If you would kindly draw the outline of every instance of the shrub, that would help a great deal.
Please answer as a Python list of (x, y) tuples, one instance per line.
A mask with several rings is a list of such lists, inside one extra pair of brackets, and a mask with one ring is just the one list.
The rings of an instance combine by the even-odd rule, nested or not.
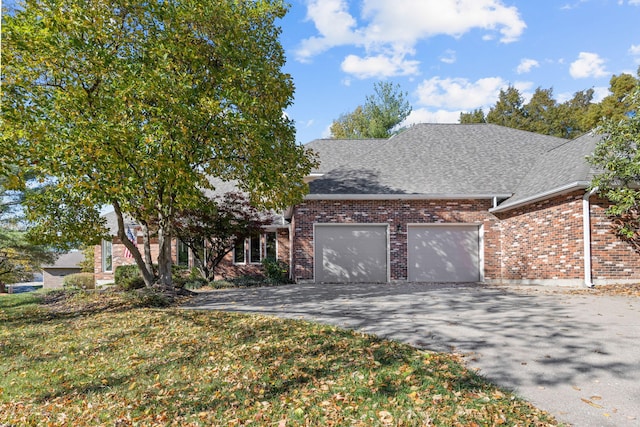
[(153, 287), (149, 288), (145, 288), (133, 290), (125, 294), (127, 299), (133, 304), (138, 307), (166, 307), (172, 305), (172, 300), (168, 296), (157, 289)]
[(116, 267), (114, 274), (114, 279), (115, 285), (124, 290), (131, 290), (145, 288), (145, 283), (136, 264), (133, 265), (128, 265), (120, 266)]
[(95, 279), (93, 273), (76, 273), (65, 276), (63, 280), (63, 287), (71, 289), (95, 289)]
[(267, 258), (262, 261), (263, 266), (264, 268), (265, 274), (269, 282), (274, 283), (288, 283), (289, 279), (288, 275), (289, 269), (288, 264), (283, 261)]

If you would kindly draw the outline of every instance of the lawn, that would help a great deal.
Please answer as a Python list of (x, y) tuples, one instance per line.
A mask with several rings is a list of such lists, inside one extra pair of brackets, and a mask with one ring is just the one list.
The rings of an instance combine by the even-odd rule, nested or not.
[(261, 316), (214, 312), (188, 311), (173, 307), (162, 308), (144, 307), (140, 299), (111, 292), (91, 294), (30, 294), (0, 295), (0, 426), (166, 426), (431, 426), (550, 426), (558, 423), (549, 415), (469, 371), (455, 355), (426, 352), (369, 335), (311, 323)]

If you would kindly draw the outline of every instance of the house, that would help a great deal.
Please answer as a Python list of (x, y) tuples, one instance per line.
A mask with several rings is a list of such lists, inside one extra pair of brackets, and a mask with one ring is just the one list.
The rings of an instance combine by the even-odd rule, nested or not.
[(43, 273), (43, 289), (58, 288), (63, 286), (64, 277), (70, 274), (80, 273), (82, 270), (81, 264), (85, 258), (83, 253), (78, 251), (72, 251), (59, 256), (53, 264), (42, 265)]
[[(279, 228), (268, 231), (276, 236), (265, 235), (243, 242), (228, 258), (223, 271), (230, 275), (258, 271), (257, 262), (275, 241), (277, 257), (290, 264), (292, 278), (298, 282), (462, 282), (575, 285), (637, 282), (640, 278), (640, 256), (630, 245), (616, 237), (605, 213), (609, 203), (588, 188), (594, 172), (586, 160), (598, 141), (598, 136), (587, 134), (572, 141), (489, 124), (419, 124), (385, 140), (315, 140), (305, 146), (319, 154), (320, 166), (309, 177), (309, 193), (301, 203), (290, 208)], [(113, 242), (112, 253), (114, 261), (119, 250)], [(180, 259), (178, 243), (175, 258)]]

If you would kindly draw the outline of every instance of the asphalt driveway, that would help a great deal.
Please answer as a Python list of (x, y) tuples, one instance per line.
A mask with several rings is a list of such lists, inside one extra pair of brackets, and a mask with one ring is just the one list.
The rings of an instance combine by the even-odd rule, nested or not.
[(640, 298), (578, 295), (520, 288), (488, 287), (481, 285), (387, 284), (350, 284), (346, 285), (300, 285), (216, 291), (200, 294), (187, 308), (224, 310), (312, 320), (353, 329), (404, 342), (423, 349), (462, 353), (470, 367), (479, 369), (481, 374), (500, 385), (511, 389), (540, 408), (552, 413), (561, 421), (578, 426), (640, 426)]

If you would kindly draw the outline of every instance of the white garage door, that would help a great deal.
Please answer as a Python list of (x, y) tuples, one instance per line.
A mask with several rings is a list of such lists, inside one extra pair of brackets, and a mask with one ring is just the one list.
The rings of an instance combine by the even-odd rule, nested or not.
[(479, 227), (474, 225), (450, 225), (409, 225), (408, 230), (408, 281), (441, 282), (473, 282), (480, 281), (480, 242)]
[(335, 283), (365, 282), (384, 283), (388, 281), (388, 262), (387, 225), (354, 224), (342, 225), (315, 224), (315, 260), (314, 265), (316, 282)]

